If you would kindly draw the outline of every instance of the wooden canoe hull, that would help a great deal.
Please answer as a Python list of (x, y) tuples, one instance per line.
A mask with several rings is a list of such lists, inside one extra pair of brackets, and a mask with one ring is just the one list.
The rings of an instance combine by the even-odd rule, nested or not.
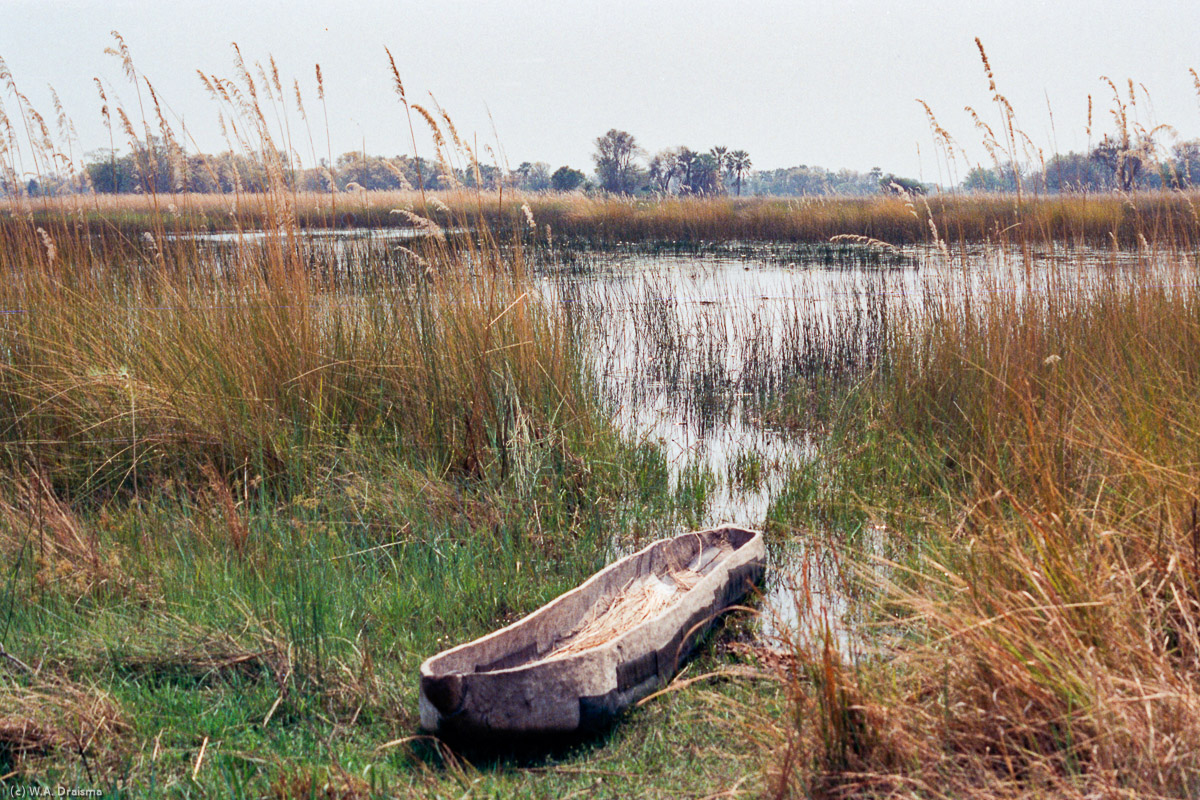
[[(420, 670), (420, 712), (422, 728), (442, 736), (523, 735), (573, 732), (598, 726), (671, 680), (699, 639), (725, 610), (739, 601), (761, 580), (765, 567), (765, 546), (760, 532), (727, 526), (659, 541), (606, 567), (586, 582), (504, 629), (435, 655), (423, 663)], [(694, 581), (664, 608), (600, 644), (574, 653), (562, 648), (591, 618), (640, 577), (672, 583), (680, 564), (698, 566)]]

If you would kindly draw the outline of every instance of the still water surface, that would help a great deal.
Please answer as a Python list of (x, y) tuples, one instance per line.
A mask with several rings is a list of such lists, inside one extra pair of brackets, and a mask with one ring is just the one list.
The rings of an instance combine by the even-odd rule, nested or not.
[[(948, 253), (936, 247), (915, 247), (889, 253), (888, 265), (872, 266), (830, 264), (828, 257), (786, 259), (773, 249), (760, 258), (743, 250), (737, 256), (608, 254), (594, 257), (586, 270), (546, 282), (548, 294), (564, 304), (584, 324), (604, 396), (620, 429), (632, 438), (662, 445), (675, 483), (707, 474), (709, 490), (703, 525), (731, 524), (762, 529), (770, 507), (794, 466), (819, 456), (818, 432), (777, 428), (763, 415), (764, 401), (817, 372), (835, 370), (852, 380), (872, 368), (887, 337), (895, 334), (890, 320), (918, 318), (928, 303), (956, 303), (990, 292), (1020, 298), (1030, 292), (1048, 298), (1079, 289), (1078, 270), (1099, 271), (1134, 281), (1150, 256), (1133, 252), (1044, 250), (1027, 252), (979, 246)], [(835, 545), (849, 537), (847, 531), (814, 531), (769, 544), (775, 569), (763, 600), (762, 631), (769, 639), (797, 622), (796, 585), (802, 582), (847, 646), (849, 605)], [(870, 547), (884, 530), (875, 525), (859, 541)], [(755, 480), (745, 480), (749, 464), (756, 465)]]

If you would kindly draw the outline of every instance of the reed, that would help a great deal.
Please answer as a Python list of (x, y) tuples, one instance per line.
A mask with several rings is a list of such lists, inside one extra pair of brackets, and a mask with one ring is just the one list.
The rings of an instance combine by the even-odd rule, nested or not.
[(364, 268), (342, 275), (333, 252), (289, 237), (237, 245), (198, 258), (192, 243), (149, 245), (140, 263), (124, 265), (74, 256), (83, 244), (59, 241), (52, 261), (43, 248), (31, 253), (10, 237), (2, 241), (17, 262), (34, 265), (4, 283), (0, 296), (7, 312), (1, 338), (8, 357), (0, 368), (1, 428), (8, 464), (22, 463), (67, 484), (136, 489), (137, 478), (196, 472), (209, 461), (227, 470), (248, 460), (277, 473), (298, 454), (336, 445), (352, 433), (392, 443), (416, 457), (463, 473), (480, 474), (497, 459), (519, 429), (545, 429), (549, 415), (580, 408), (581, 379), (565, 324), (510, 261), (500, 267), (493, 253), (477, 266), (436, 251), (413, 255), (399, 270)]
[[(1200, 613), (1197, 437), (1200, 424), (1194, 400), (1200, 360), (1200, 286), (1191, 259), (1178, 255), (1168, 243), (1136, 267), (1099, 270), (1072, 263), (986, 276), (981, 284), (950, 269), (945, 280), (890, 318), (895, 334), (872, 377), (853, 390), (839, 434), (830, 438), (821, 482), (774, 512), (784, 529), (827, 505), (856, 508), (859, 524), (878, 523), (849, 560), (869, 606), (860, 645), (848, 654), (823, 622), (819, 608), (806, 607), (793, 649), (802, 668), (793, 689), (798, 725), (782, 735), (791, 745), (775, 769), (779, 790), (838, 796), (858, 792), (932, 796), (1191, 796), (1200, 786), (1200, 699), (1196, 659)], [(860, 646), (883, 654), (883, 660), (862, 656)]]
[[(660, 454), (650, 445), (624, 443), (603, 414), (574, 322), (526, 265), (524, 240), (477, 225), (480, 197), (468, 191), (440, 198), (400, 197), (380, 214), (411, 229), (409, 237), (330, 240), (310, 228), (344, 223), (345, 198), (292, 193), (261, 103), (282, 92), (273, 74), (254, 79), (240, 59), (237, 79), (205, 78), (241, 133), (234, 144), (268, 176), (269, 192), (208, 197), (156, 191), (135, 200), (90, 195), (11, 200), (0, 213), (0, 311), (0, 549), (6, 565), (0, 596), (0, 654), (6, 710), (0, 723), (0, 780), (26, 786), (136, 787), (173, 797), (196, 789), (231, 796), (261, 795), (316, 763), (336, 774), (339, 759), (369, 759), (386, 775), (380, 794), (412, 784), (423, 765), (408, 754), (372, 749), (415, 728), (415, 669), (423, 658), (460, 636), (470, 638), (547, 601), (601, 566), (629, 528), (655, 538), (680, 524)], [(0, 167), (17, 170), (18, 155), (1, 135)], [(37, 159), (54, 164), (54, 144), (37, 141)], [(221, 746), (256, 754), (238, 765)], [(319, 754), (323, 738), (338, 751)]]
[[(519, 241), (502, 245), (486, 227), (473, 226), (470, 236), (448, 239), (443, 227), (462, 229), (472, 199), (465, 190), (440, 222), (413, 208), (415, 197), (399, 198), (385, 213), (416, 231), (405, 247), (356, 249), (306, 236), (306, 214), (328, 224), (328, 196), (301, 197), (288, 187), (282, 151), (259, 103), (275, 100), (267, 73), (256, 82), (238, 55), (238, 79), (201, 76), (224, 108), (242, 154), (259, 165), (268, 182), (266, 192), (205, 197), (153, 191), (137, 199), (83, 195), (9, 201), (0, 224), (0, 246), (11, 269), (1, 285), (0, 442), (8, 469), (45, 476), (57, 489), (73, 495), (139, 493), (143, 484), (241, 468), (276, 477), (359, 436), (439, 472), (503, 480), (509, 473), (515, 440), (545, 443), (570, 426), (587, 425), (586, 382), (565, 317), (542, 297), (526, 269)], [(35, 163), (59, 163), (54, 142), (32, 138)], [(142, 82), (120, 37), (117, 53), (132, 80)], [(23, 154), (13, 145), (0, 156), (15, 175)], [(182, 146), (159, 113), (161, 136), (175, 148)], [(232, 231), (228, 241), (204, 241), (202, 235), (213, 230)], [(125, 126), (135, 151), (145, 144), (128, 121)], [(28, 126), (37, 121), (37, 111), (21, 107)]]
[[(948, 242), (1006, 245), (1051, 246), (1137, 247), (1143, 242), (1170, 242), (1179, 249), (1194, 250), (1200, 237), (1196, 194), (1177, 191), (1050, 195), (1027, 193), (1018, 204), (1010, 194), (937, 194), (915, 201), (901, 196), (778, 198), (659, 198), (633, 199), (582, 195), (522, 195), (509, 192), (456, 192), (435, 193), (355, 191), (336, 194), (337, 214), (330, 214), (330, 194), (293, 192), (290, 197), (299, 229), (332, 229), (413, 227), (409, 220), (390, 212), (397, 208), (417, 208), (445, 228), (486, 226), (504, 237), (520, 234), (527, 244), (550, 245), (554, 243), (608, 247), (638, 243), (698, 246), (705, 243), (759, 241), (826, 244), (837, 237), (860, 236), (896, 246), (928, 242), (930, 218)], [(119, 230), (127, 235), (154, 228), (154, 209), (151, 199), (135, 195), (107, 195), (61, 199), (37, 199), (7, 206), (12, 217), (31, 213), (36, 221), (69, 206), (78, 222), (92, 230)], [(213, 232), (262, 229), (269, 226), (269, 200), (254, 194), (243, 194), (232, 213), (228, 198), (218, 195), (178, 194), (162, 198), (176, 210), (164, 223)], [(522, 207), (528, 208), (536, 224), (532, 231)]]
[[(805, 574), (792, 586), (797, 620), (783, 651), (747, 650), (785, 692), (736, 684), (717, 693), (668, 695), (611, 738), (578, 753), (636, 792), (666, 796), (748, 786), (754, 760), (767, 760), (766, 793), (823, 796), (1193, 796), (1199, 792), (1200, 473), (1197, 462), (1200, 315), (1195, 198), (1187, 195), (969, 197), (639, 200), (478, 192), (300, 194), (288, 181), (289, 131), (265, 124), (283, 87), (273, 67), (256, 79), (239, 57), (235, 80), (204, 76), (216, 101), (239, 122), (230, 144), (262, 169), (268, 191), (217, 196), (153, 190), (141, 197), (14, 198), (0, 209), (0, 434), (0, 550), (6, 558), (0, 643), (7, 711), (0, 723), (0, 775), (151, 788), (165, 795), (434, 794), (594, 791), (591, 766), (474, 767), (444, 750), (425, 760), (413, 742), (414, 670), (424, 655), (512, 620), (578, 582), (630, 542), (698, 524), (722, 485), (770, 485), (763, 453), (745, 449), (725, 482), (701, 459), (673, 471), (657, 441), (623, 442), (605, 415), (650, 386), (699, 428), (731, 418), (793, 434), (819, 451), (774, 498), (769, 530), (783, 544), (835, 544), (857, 631), (847, 639)], [(592, 296), (551, 279), (601, 264), (588, 246), (661, 254), (747, 255), (750, 240), (817, 244), (768, 251), (781, 262), (800, 254), (859, 277), (842, 317), (811, 316), (796, 302), (771, 321), (740, 322), (699, 301), (685, 312), (668, 290)], [(593, 335), (613, 304), (633, 299), (630, 395), (601, 397)], [(895, 246), (923, 243), (941, 280), (895, 305), (885, 270), (908, 259)], [(395, 72), (399, 100), (438, 134), (440, 163), (475, 166), (449, 120), (410, 103)], [(28, 164), (63, 164), (43, 123), (14, 90), (32, 148)], [(142, 81), (154, 120), (113, 108), (131, 142), (160, 121), (151, 85)], [(960, 250), (980, 242), (1006, 255), (984, 275), (964, 268)], [(367, 227), (376, 233), (333, 242), (319, 231)], [(1019, 138), (1009, 119), (996, 144), (1014, 153)], [(1099, 264), (1077, 245), (1104, 246), (1113, 256)], [(0, 151), (0, 170), (19, 171), (13, 150)], [(1047, 270), (1033, 258), (1040, 248), (1060, 259)], [(138, 79), (122, 42), (117, 55)]]

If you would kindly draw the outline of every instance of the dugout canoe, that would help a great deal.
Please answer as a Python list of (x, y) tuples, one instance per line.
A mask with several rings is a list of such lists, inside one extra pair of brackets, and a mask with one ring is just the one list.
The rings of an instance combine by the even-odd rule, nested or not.
[(668, 682), (712, 623), (760, 581), (766, 565), (762, 532), (727, 526), (661, 540), (604, 568), (581, 585), (503, 629), (430, 657), (420, 666), (420, 723), (425, 730), (448, 737), (531, 735), (575, 732), (597, 727)]

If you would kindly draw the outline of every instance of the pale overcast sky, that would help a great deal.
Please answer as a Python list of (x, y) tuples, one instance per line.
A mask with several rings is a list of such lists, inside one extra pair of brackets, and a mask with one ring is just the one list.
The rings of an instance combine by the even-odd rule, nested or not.
[[(1013, 102), (1020, 126), (1047, 152), (1086, 148), (1087, 96), (1095, 97), (1097, 132), (1108, 128), (1112, 94), (1099, 78), (1133, 79), (1148, 88), (1153, 106), (1138, 98), (1142, 124), (1170, 123), (1183, 139), (1200, 136), (1200, 106), (1189, 68), (1200, 68), (1197, 0), (1152, 2), (994, 0), (984, 2), (728, 2), (534, 1), (517, 4), (455, 0), (360, 0), (353, 2), (195, 0), (175, 3), (128, 0), (0, 0), (0, 50), (19, 86), (50, 120), (53, 115), (47, 84), (55, 86), (87, 149), (107, 145), (92, 77), (101, 77), (133, 109), (137, 102), (115, 59), (104, 55), (113, 28), (125, 35), (136, 63), (206, 151), (222, 149), (214, 104), (201, 87), (196, 70), (233, 77), (233, 40), (251, 62), (274, 55), (286, 80), (299, 77), (311, 119), (317, 116), (313, 64), (320, 62), (325, 76), (334, 153), (363, 147), (370, 153), (397, 154), (411, 151), (387, 67), (384, 45), (394, 53), (411, 100), (423, 101), (431, 91), (463, 131), (492, 142), (490, 111), (510, 165), (534, 159), (591, 170), (592, 141), (611, 127), (629, 130), (648, 151), (674, 146), (745, 148), (758, 169), (803, 164), (863, 170), (873, 167), (937, 181), (933, 138), (917, 98), (926, 100), (944, 125), (980, 160), (986, 158), (964, 105), (974, 105), (992, 124), (997, 120), (973, 38), (982, 37), (1002, 92)], [(324, 128), (313, 131), (318, 152), (325, 150)]]

